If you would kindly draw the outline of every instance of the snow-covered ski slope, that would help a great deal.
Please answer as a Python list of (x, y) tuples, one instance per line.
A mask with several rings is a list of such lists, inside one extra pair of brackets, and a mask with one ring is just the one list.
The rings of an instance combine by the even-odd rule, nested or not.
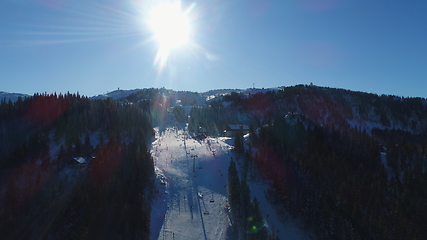
[(229, 217), (226, 186), (227, 182), (227, 171), (231, 157), (230, 146), (213, 138), (207, 138), (201, 141), (192, 139), (182, 130), (169, 128), (160, 133), (156, 128), (156, 139), (152, 145), (152, 154), (158, 176), (161, 195), (154, 204), (151, 215), (151, 239), (232, 239)]
[[(153, 143), (151, 152), (154, 159), (160, 193), (152, 208), (151, 219), (151, 240), (182, 239), (207, 239), (211, 240), (218, 239), (236, 239), (231, 225), (232, 221), (227, 208), (228, 204), (227, 195), (227, 172), (230, 161), (233, 156), (229, 138), (215, 138), (209, 137), (203, 140), (195, 140), (189, 137), (184, 130), (179, 130), (175, 128), (168, 128), (161, 132), (156, 127), (156, 137)], [(250, 188), (252, 198), (256, 197), (260, 203), (260, 207), (266, 222), (266, 226), (281, 239), (309, 239), (309, 235), (295, 226), (292, 219), (288, 219), (285, 224), (279, 221), (274, 209), (265, 198), (265, 190), (269, 187), (262, 183), (248, 183)]]

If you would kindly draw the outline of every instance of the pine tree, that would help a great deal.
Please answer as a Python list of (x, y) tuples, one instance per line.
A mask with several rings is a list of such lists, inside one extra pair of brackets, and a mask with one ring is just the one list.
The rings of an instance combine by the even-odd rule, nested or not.
[(240, 209), (241, 198), (240, 185), (238, 174), (235, 163), (232, 159), (230, 165), (228, 169), (228, 188), (229, 202), (232, 209), (237, 211), (237, 213)]
[(240, 154), (241, 153), (244, 151), (243, 140), (242, 136), (241, 131), (236, 131), (235, 135), (234, 150), (238, 153)]

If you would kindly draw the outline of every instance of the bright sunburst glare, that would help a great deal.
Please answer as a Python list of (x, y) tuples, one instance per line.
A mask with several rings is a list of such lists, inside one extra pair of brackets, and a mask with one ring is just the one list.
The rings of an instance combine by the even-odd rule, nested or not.
[(170, 1), (161, 3), (152, 9), (150, 16), (150, 25), (154, 34), (154, 37), (158, 43), (159, 47), (154, 63), (159, 66), (160, 70), (165, 65), (171, 51), (175, 48), (182, 47), (188, 44), (190, 36), (191, 23), (188, 15), (191, 9), (191, 7), (184, 11), (182, 10), (181, 1)]
[(187, 41), (189, 33), (189, 22), (187, 17), (185, 13), (181, 11), (181, 6), (180, 2), (173, 2), (175, 3), (163, 4), (159, 6), (153, 10), (151, 22), (156, 38), (161, 45), (172, 47), (176, 47), (182, 45)]

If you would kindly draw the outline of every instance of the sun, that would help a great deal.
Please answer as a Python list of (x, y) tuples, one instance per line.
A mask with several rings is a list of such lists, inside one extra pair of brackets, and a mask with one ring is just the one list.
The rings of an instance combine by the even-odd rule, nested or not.
[(183, 11), (180, 0), (164, 0), (154, 6), (150, 11), (149, 24), (153, 34), (153, 38), (158, 44), (158, 50), (153, 64), (160, 72), (165, 67), (172, 51), (179, 49), (184, 49), (190, 47), (191, 43), (190, 39), (192, 27), (190, 16), (189, 16), (194, 4)]
[(152, 10), (150, 24), (154, 33), (154, 37), (162, 48), (175, 48), (184, 45), (188, 41), (190, 32), (190, 23), (187, 14), (189, 12), (183, 12), (181, 8), (181, 1), (174, 1), (160, 4)]

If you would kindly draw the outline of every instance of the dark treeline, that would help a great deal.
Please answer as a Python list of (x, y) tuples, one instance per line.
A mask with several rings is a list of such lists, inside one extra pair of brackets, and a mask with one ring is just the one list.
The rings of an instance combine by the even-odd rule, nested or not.
[[(235, 123), (251, 125), (250, 145), (246, 147), (240, 133), (236, 137), (235, 151), (242, 156), (243, 176), (248, 171), (255, 170), (273, 186), (268, 198), (281, 211), (291, 215), (301, 220), (305, 228), (313, 230), (319, 239), (427, 239), (426, 231), (427, 227), (427, 115), (425, 99), (370, 94), (345, 90), (299, 85), (278, 91), (245, 95), (236, 93), (225, 96), (216, 103), (222, 113), (217, 123), (221, 124), (230, 120)], [(229, 192), (230, 196), (241, 196), (242, 182), (235, 184), (241, 188), (234, 193)], [(216, 119), (206, 113), (201, 119)], [(203, 111), (209, 113), (208, 108), (214, 108), (212, 104)], [(370, 125), (382, 127), (373, 129)], [(257, 149), (250, 154), (251, 149)]]
[(420, 137), (409, 133), (399, 139), (396, 132), (385, 130), (374, 129), (371, 134), (352, 128), (338, 130), (321, 126), (302, 117), (289, 117), (277, 116), (272, 123), (265, 126), (259, 130), (259, 134), (252, 137), (252, 146), (259, 150), (250, 158), (253, 165), (265, 179), (269, 179), (274, 190), (270, 192), (270, 199), (277, 205), (281, 206), (290, 214), (301, 219), (307, 229), (313, 229), (319, 239), (426, 239), (427, 215), (427, 170), (426, 157), (427, 143), (418, 141)]
[[(243, 156), (243, 178), (235, 177), (229, 180), (229, 192), (231, 200), (232, 214), (239, 237), (246, 238), (247, 217), (255, 215), (238, 209), (254, 209), (256, 201), (249, 198), (244, 190), (248, 172), (256, 169), (259, 174), (270, 181), (272, 188), (268, 198), (279, 208), (300, 219), (307, 229), (313, 230), (319, 239), (427, 239), (425, 232), (427, 220), (427, 183), (426, 157), (427, 149), (427, 100), (420, 98), (407, 98), (390, 95), (380, 95), (308, 85), (298, 85), (280, 90), (251, 94), (236, 93), (220, 96), (202, 106), (193, 106), (190, 111), (189, 131), (201, 131), (214, 135), (221, 135), (227, 124), (244, 124), (250, 126), (251, 147), (257, 150), (252, 155), (244, 152), (246, 147), (240, 134), (237, 134), (235, 151)], [(159, 106), (172, 106), (174, 101), (173, 94), (164, 90), (150, 90)], [(185, 121), (183, 108), (176, 107), (173, 112), (180, 123)], [(184, 100), (190, 105), (191, 98), (189, 94)]]
[(197, 132), (201, 129), (204, 129), (208, 134), (213, 135), (219, 135), (222, 131), (226, 123), (223, 117), (223, 113), (225, 109), (215, 105), (209, 107), (203, 107), (193, 106), (190, 111), (190, 117), (187, 122), (189, 123), (188, 127), (190, 131)]
[[(243, 160), (240, 178), (234, 162), (230, 164), (228, 190), (233, 226), (239, 239), (275, 239), (266, 231), (257, 199), (251, 199), (247, 181), (256, 171), (272, 185), (268, 198), (280, 210), (297, 218), (320, 239), (427, 239), (427, 100), (419, 98), (406, 98), (303, 85), (263, 93), (249, 94), (233, 93), (215, 99), (202, 106), (193, 106), (190, 111), (189, 131), (205, 131), (209, 134), (220, 135), (227, 124), (247, 124), (250, 129), (250, 146), (246, 145), (241, 133), (236, 133), (235, 151)], [(37, 94), (30, 98), (0, 102), (0, 237), (4, 239), (149, 239), (150, 203), (154, 180), (153, 163), (148, 150), (153, 133), (152, 124), (184, 124), (187, 118), (184, 106), (196, 105), (198, 94), (187, 92), (175, 92), (164, 89), (144, 89), (119, 100), (93, 100), (74, 94)], [(75, 161), (83, 158), (85, 162)]]
[[(147, 89), (142, 89), (124, 98), (119, 100), (119, 101), (127, 103), (139, 103), (142, 101), (148, 103), (149, 111), (151, 113), (154, 125), (179, 124), (184, 126), (187, 121), (187, 114), (182, 106), (191, 106), (196, 105), (196, 101), (197, 93), (191, 92), (177, 92), (170, 90), (162, 88), (159, 89), (155, 88), (151, 88)], [(167, 118), (172, 116), (173, 122), (166, 123)], [(169, 117), (168, 114), (172, 114)]]
[(271, 239), (272, 240), (277, 239), (270, 233), (269, 233), (265, 227), (265, 222), (259, 207), (259, 203), (256, 198), (251, 200), (249, 187), (246, 181), (246, 176), (242, 177), (242, 180), (239, 179), (239, 175), (234, 161), (232, 160), (228, 169), (228, 195), (231, 219), (232, 219), (233, 229), (236, 234), (237, 239), (254, 240), (263, 239), (267, 240)]
[(196, 129), (200, 127), (207, 129), (209, 134), (221, 134), (227, 124), (252, 124), (257, 127), (270, 123), (277, 114), (299, 114), (322, 126), (338, 129), (348, 129), (352, 122), (356, 127), (363, 123), (370, 124), (376, 124), (389, 129), (400, 129), (414, 133), (427, 135), (427, 100), (420, 98), (407, 98), (390, 95), (379, 95), (340, 89), (303, 85), (286, 87), (279, 91), (268, 91), (264, 93), (246, 94), (233, 92), (229, 95), (219, 96), (205, 106), (199, 107), (190, 113), (191, 118), (189, 124), (189, 128)]
[[(110, 100), (93, 100), (74, 94), (57, 95), (37, 94), (32, 97), (11, 102), (1, 101), (0, 106), (0, 233), (1, 239), (150, 239), (150, 208), (154, 178), (154, 167), (148, 148), (154, 133), (152, 128), (151, 101), (140, 101), (136, 104), (125, 104)], [(82, 158), (84, 162), (77, 162), (74, 158)]]

